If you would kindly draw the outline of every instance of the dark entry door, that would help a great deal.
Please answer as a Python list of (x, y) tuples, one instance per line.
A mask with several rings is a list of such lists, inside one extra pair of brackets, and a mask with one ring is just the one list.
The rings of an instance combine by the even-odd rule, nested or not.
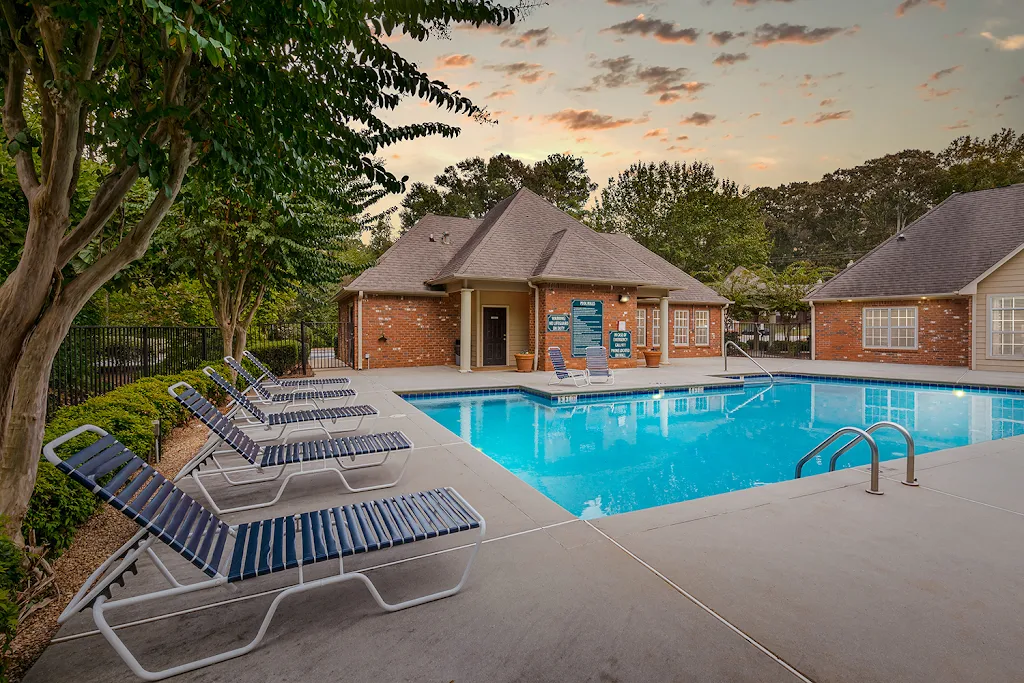
[(483, 365), (505, 365), (507, 361), (506, 345), (507, 329), (507, 308), (483, 307)]

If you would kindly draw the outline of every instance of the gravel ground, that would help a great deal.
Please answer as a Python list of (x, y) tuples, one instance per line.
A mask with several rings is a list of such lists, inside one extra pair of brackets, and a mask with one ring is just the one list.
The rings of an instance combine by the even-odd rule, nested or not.
[[(53, 602), (36, 612), (20, 625), (13, 646), (12, 680), (17, 680), (40, 655), (58, 629), (57, 619), (77, 591), (95, 569), (134, 534), (138, 527), (120, 513), (105, 504), (77, 533), (70, 547), (54, 564), (55, 582), (58, 594)], [(197, 420), (192, 420), (186, 426), (175, 429), (165, 439), (162, 446), (161, 461), (156, 467), (170, 479), (187, 463), (206, 441), (209, 430)]]

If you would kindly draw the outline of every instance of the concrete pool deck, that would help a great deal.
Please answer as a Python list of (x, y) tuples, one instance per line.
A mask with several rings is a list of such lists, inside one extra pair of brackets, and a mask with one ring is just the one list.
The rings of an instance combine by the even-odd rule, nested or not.
[[(1024, 667), (1024, 498), (1024, 436), (921, 455), (916, 462), (920, 488), (900, 486), (903, 461), (883, 462), (882, 497), (864, 494), (868, 473), (858, 468), (589, 521), (578, 520), (391, 391), (543, 384), (548, 374), (460, 373), (446, 368), (351, 373), (361, 401), (376, 404), (382, 415), (372, 430), (402, 429), (418, 444), (405, 479), (392, 490), (340, 496), (332, 476), (295, 482), (278, 507), (226, 516), (233, 523), (445, 485), (455, 487), (488, 519), (488, 537), (464, 591), (451, 598), (392, 614), (382, 613), (360, 585), (344, 584), (303, 594), (283, 603), (264, 643), (250, 655), (179, 677), (183, 681), (802, 681), (911, 681), (925, 683), (1019, 681)], [(231, 600), (216, 608), (168, 617), (172, 612), (203, 604), (197, 596), (113, 614), (113, 623), (129, 624), (121, 634), (149, 668), (157, 668), (238, 645), (252, 637), (281, 577), (245, 581), (237, 592), (210, 593), (204, 600)], [(463, 534), (350, 558), (345, 565), (366, 570), (390, 601), (452, 585), (465, 556)], [(70, 620), (24, 680), (122, 681), (135, 679), (94, 628), (87, 612)], [(910, 380), (982, 383), (958, 369), (778, 360), (765, 365), (772, 371), (844, 375)], [(616, 389), (711, 383), (708, 373), (722, 373), (720, 360), (617, 372)], [(123, 595), (162, 585), (154, 566), (141, 563), (139, 576), (129, 576)], [(225, 504), (267, 494), (264, 489), (242, 493), (218, 491)], [(162, 546), (159, 552), (177, 569), (186, 563)], [(999, 375), (999, 386), (1024, 386), (1015, 376)], [(729, 360), (732, 373), (754, 367)]]

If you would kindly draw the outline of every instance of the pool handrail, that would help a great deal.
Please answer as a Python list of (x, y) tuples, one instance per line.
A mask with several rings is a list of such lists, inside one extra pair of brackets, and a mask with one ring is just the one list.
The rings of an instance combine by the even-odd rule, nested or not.
[(775, 378), (773, 374), (766, 369), (738, 345), (738, 344), (731, 340), (730, 340), (725, 343), (723, 355), (724, 361), (724, 370), (728, 372), (728, 348), (730, 345), (737, 349), (740, 353), (756, 365), (765, 373), (769, 376), (771, 383), (775, 383)]
[[(909, 486), (918, 486), (915, 474), (915, 443), (913, 437), (907, 429), (897, 423), (889, 421), (879, 421), (866, 428), (866, 432), (870, 434), (884, 427), (892, 428), (902, 434), (906, 441), (907, 463), (906, 479), (900, 483)], [(838, 459), (862, 440), (861, 436), (857, 437), (838, 450), (832, 457), (829, 464), (829, 472), (834, 471)]]
[(880, 461), (878, 448), (876, 442), (867, 431), (858, 427), (847, 426), (839, 429), (804, 456), (796, 465), (795, 479), (801, 478), (803, 465), (831, 444), (842, 435), (850, 433), (857, 434), (859, 440), (866, 440), (871, 450), (871, 474), (870, 487), (865, 491), (875, 495), (883, 495), (879, 488)]

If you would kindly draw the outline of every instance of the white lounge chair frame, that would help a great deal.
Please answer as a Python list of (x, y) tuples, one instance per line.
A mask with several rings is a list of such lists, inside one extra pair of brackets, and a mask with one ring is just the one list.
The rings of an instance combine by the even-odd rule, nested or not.
[[(97, 568), (78, 591), (57, 620), (61, 625), (81, 610), (90, 609), (98, 630), (130, 669), (141, 679), (151, 681), (161, 680), (241, 656), (253, 651), (262, 641), (280, 604), (289, 597), (311, 590), (351, 580), (362, 582), (378, 605), (387, 612), (393, 612), (452, 596), (463, 588), (486, 533), (486, 521), (456, 490), (448, 489), (480, 522), (479, 532), (459, 581), (454, 587), (397, 603), (389, 603), (384, 600), (370, 578), (358, 570), (346, 570), (343, 557), (337, 557), (338, 573), (322, 578), (307, 580), (300, 555), (296, 582), (285, 588), (275, 597), (262, 620), (258, 632), (247, 644), (224, 652), (158, 671), (150, 671), (143, 666), (107, 621), (107, 612), (163, 599), (230, 586), (224, 565), (230, 564), (231, 551), (224, 554), (214, 577), (194, 583), (183, 584), (151, 548), (158, 539), (148, 526), (141, 529)], [(123, 586), (125, 572), (137, 573), (136, 562), (145, 556), (152, 562), (171, 587), (135, 596), (117, 599), (109, 598), (112, 585), (116, 582)], [(62, 461), (54, 450), (87, 430), (106, 437), (107, 432), (92, 425), (83, 425), (44, 446), (44, 455), (54, 466)], [(236, 539), (238, 525), (231, 525), (229, 533)], [(99, 494), (102, 487), (95, 485), (92, 492)], [(301, 515), (293, 515), (292, 520), (298, 520)]]

